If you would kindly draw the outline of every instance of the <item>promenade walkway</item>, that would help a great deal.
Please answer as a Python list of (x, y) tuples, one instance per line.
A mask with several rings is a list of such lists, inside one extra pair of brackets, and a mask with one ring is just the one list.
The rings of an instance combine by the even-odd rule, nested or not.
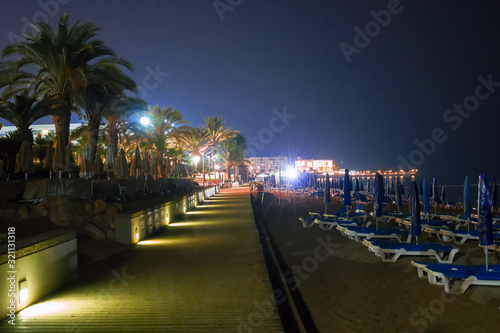
[(157, 237), (142, 242), (128, 250), (101, 261), (85, 270), (77, 282), (18, 313), (15, 328), (5, 320), (0, 323), (0, 331), (51, 332), (125, 331), (134, 332), (283, 332), (282, 326), (274, 300), (263, 256), (255, 226), (247, 187), (226, 189), (185, 215), (185, 219), (171, 224)]

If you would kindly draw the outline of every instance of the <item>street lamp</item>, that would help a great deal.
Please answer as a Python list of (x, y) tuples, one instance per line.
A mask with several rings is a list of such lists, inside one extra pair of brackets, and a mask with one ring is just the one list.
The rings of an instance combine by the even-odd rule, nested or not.
[(143, 126), (147, 126), (151, 125), (151, 121), (150, 121), (149, 117), (144, 116), (140, 118), (140, 122)]

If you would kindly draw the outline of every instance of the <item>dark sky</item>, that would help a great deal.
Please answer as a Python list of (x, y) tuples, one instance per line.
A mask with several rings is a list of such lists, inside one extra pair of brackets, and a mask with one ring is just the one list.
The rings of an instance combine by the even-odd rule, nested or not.
[[(71, 21), (91, 21), (103, 29), (99, 36), (121, 56), (134, 64), (136, 70), (132, 75), (144, 90), (146, 101), (151, 105), (172, 106), (182, 112), (195, 126), (208, 116), (222, 115), (230, 126), (241, 131), (248, 138), (249, 156), (270, 156), (284, 154), (293, 158), (330, 158), (348, 168), (361, 170), (397, 169), (404, 158), (426, 177), (437, 177), (440, 183), (461, 183), (467, 173), (474, 181), (480, 171), (487, 171), (491, 181), (500, 181), (499, 139), (500, 85), (500, 4), (496, 1), (369, 1), (259, 0), (255, 1), (221, 0), (229, 9), (219, 16), (212, 1), (147, 1), (41, 0), (51, 6), (44, 10), (36, 1), (2, 1), (0, 5), (0, 48), (10, 44), (8, 33), (19, 35), (23, 28), (23, 19), (47, 19), (53, 25), (61, 13), (68, 12)], [(340, 45), (352, 50), (358, 45), (348, 64)], [(470, 103), (461, 113), (447, 110), (463, 103)], [(494, 82), (480, 87), (479, 75)], [(148, 72), (160, 71), (156, 81)], [(376, 23), (373, 12), (379, 14), (380, 23)], [(360, 36), (356, 31), (367, 32), (368, 36)], [(420, 149), (415, 140), (422, 143)]]

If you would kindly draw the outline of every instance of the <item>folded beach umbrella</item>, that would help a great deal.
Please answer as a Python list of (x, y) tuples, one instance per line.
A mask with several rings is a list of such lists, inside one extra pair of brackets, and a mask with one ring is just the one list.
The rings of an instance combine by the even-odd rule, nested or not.
[(148, 175), (150, 172), (150, 171), (149, 152), (145, 149), (143, 152), (143, 156), (141, 164), (142, 173), (147, 177), (147, 173)]
[(344, 205), (347, 206), (351, 206), (351, 191), (349, 179), (349, 170), (347, 169), (345, 169), (344, 182)]
[(153, 152), (151, 155), (151, 174), (155, 180), (158, 173), (158, 165), (155, 152), (154, 154)]
[(486, 270), (488, 270), (488, 246), (494, 244), (493, 239), (492, 217), (491, 208), (490, 196), (488, 186), (488, 181), (485, 173), (484, 172), (479, 175), (478, 190), (478, 225), (479, 241), (479, 245), (484, 247), (484, 251), (486, 260)]
[(359, 179), (357, 178), (355, 178), (355, 193), (359, 192), (360, 190), (359, 183)]
[(370, 183), (370, 179), (368, 177), (367, 182), (367, 192), (370, 193), (371, 193)]
[(327, 212), (328, 203), (330, 203), (330, 185), (329, 174), (327, 173), (326, 175), (324, 191), (324, 195), (325, 211), (325, 215)]
[(363, 180), (361, 180), (360, 185), (360, 191), (363, 192), (364, 192), (364, 189)]
[(491, 197), (491, 203), (492, 211), (496, 208), (497, 204), (497, 183), (494, 183), (492, 188)]
[(405, 194), (404, 185), (405, 184), (401, 183), (401, 190), (400, 191), (402, 196), (406, 195)]
[(101, 154), (97, 152), (96, 152), (95, 156), (92, 170), (95, 176), (103, 173), (103, 162), (101, 158)]
[(139, 147), (137, 144), (136, 147), (132, 160), (130, 171), (130, 177), (134, 177), (135, 175), (136, 179), (137, 179), (139, 175), (141, 167), (141, 157)]
[(437, 181), (436, 178), (433, 178), (432, 189), (433, 202), (436, 204), (441, 204), (439, 196), (438, 191)]
[(47, 145), (47, 149), (43, 163), (44, 168), (51, 170), (49, 169), (51, 169), (54, 158), (54, 149), (53, 145), (54, 145), (52, 140), (48, 140)]
[(401, 207), (402, 207), (402, 201), (401, 190), (400, 192), (401, 186), (400, 179), (398, 178), (396, 178), (395, 194), (396, 200), (396, 204), (398, 208), (398, 212), (399, 212)]
[(79, 157), (79, 159), (80, 173), (79, 174), (80, 178), (87, 179), (91, 178), (93, 177), (92, 166), (93, 162), (92, 155), (92, 149), (91, 145), (88, 142), (84, 144), (82, 153), (80, 154), (81, 158), (81, 161)]
[(421, 226), (420, 207), (420, 203), (418, 191), (418, 187), (416, 182), (412, 181), (410, 185), (410, 196), (411, 218), (411, 224), (410, 231), (411, 235), (416, 237), (416, 244), (418, 244), (418, 238), (421, 234)]
[(122, 148), (121, 148), (117, 155), (115, 162), (116, 169), (115, 172), (115, 176), (118, 178), (126, 178), (128, 175), (128, 169), (127, 162), (124, 149)]
[(114, 171), (116, 167), (115, 162), (117, 153), (114, 146), (109, 146), (106, 152), (105, 158), (104, 169), (108, 174), (108, 178), (111, 171)]
[(342, 179), (340, 177), (339, 182), (339, 189), (343, 190), (344, 188), (344, 184)]
[(23, 141), (20, 149), (16, 157), (16, 164), (15, 171), (18, 172), (24, 172), (25, 174), (25, 179), (27, 179), (27, 176), (28, 172), (30, 173), (34, 172), (33, 158), (31, 146), (31, 143), (27, 141)]
[(383, 177), (377, 172), (375, 177), (374, 190), (374, 210), (376, 221), (376, 227), (378, 231), (378, 218), (382, 216), (382, 204), (384, 196), (384, 192)]
[(469, 176), (466, 176), (464, 186), (463, 197), (464, 217), (464, 218), (469, 219), (471, 218), (471, 213), (472, 209), (471, 206), (471, 202), (470, 183)]
[(442, 203), (445, 203), (446, 201), (446, 186), (443, 186), (442, 189), (441, 193), (441, 197), (440, 199)]
[(52, 166), (52, 171), (55, 172), (60, 172), (60, 176), (62, 172), (69, 171), (69, 168), (66, 161), (67, 161), (66, 156), (66, 148), (63, 143), (62, 141), (62, 137), (63, 136), (59, 135), (56, 140), (56, 144), (55, 148), (53, 161)]
[(423, 180), (423, 196), (424, 208), (424, 212), (428, 217), (428, 215), (430, 212), (430, 188), (427, 184), (427, 182), (425, 178)]

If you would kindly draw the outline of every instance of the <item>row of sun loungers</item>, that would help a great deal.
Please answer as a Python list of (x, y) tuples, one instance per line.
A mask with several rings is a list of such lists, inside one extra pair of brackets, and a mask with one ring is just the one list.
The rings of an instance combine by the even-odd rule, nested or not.
[[(489, 265), (488, 270), (482, 265), (453, 265), (452, 263), (456, 255), (460, 250), (456, 247), (438, 243), (410, 243), (411, 237), (408, 228), (410, 224), (408, 217), (396, 212), (384, 215), (379, 221), (384, 222), (397, 222), (401, 228), (371, 228), (366, 220), (366, 214), (359, 208), (356, 213), (365, 215), (362, 219), (349, 213), (349, 221), (346, 220), (345, 211), (329, 215), (310, 212), (310, 217), (300, 218), (304, 227), (309, 228), (316, 225), (323, 230), (331, 230), (335, 228), (350, 239), (360, 242), (384, 262), (395, 262), (402, 256), (423, 256), (437, 261), (439, 263), (430, 263), (418, 261), (411, 261), (412, 265), (417, 268), (418, 276), (422, 278), (427, 277), (430, 283), (434, 285), (443, 285), (447, 293), (463, 294), (472, 285), (500, 286), (500, 265)], [(436, 236), (438, 240), (446, 242), (452, 241), (460, 246), (468, 240), (479, 240), (478, 230), (461, 230), (465, 227), (469, 228), (477, 222), (476, 220), (447, 215), (430, 214), (420, 221), (423, 231)], [(494, 229), (500, 229), (499, 220), (495, 220)], [(493, 237), (500, 241), (500, 233), (495, 233)], [(497, 245), (496, 250), (500, 252), (500, 246)]]

